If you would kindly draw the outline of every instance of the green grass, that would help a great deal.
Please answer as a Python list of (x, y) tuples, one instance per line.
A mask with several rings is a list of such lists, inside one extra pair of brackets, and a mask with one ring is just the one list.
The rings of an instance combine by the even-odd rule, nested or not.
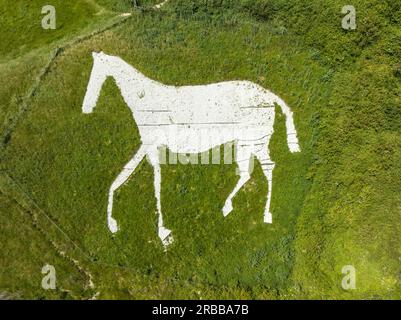
[(0, 79), (0, 103), (1, 107), (0, 112), (0, 129), (2, 133), (6, 126), (16, 113), (25, 96), (41, 69), (47, 63), (48, 55), (44, 54), (27, 54), (26, 56), (6, 63), (0, 64), (0, 71), (2, 75)]
[[(11, 293), (14, 298), (35, 299), (52, 299), (56, 298), (71, 299), (86, 296), (83, 289), (86, 284), (86, 279), (74, 266), (71, 262), (62, 257), (52, 245), (33, 225), (28, 212), (24, 211), (12, 200), (8, 199), (1, 195), (0, 197), (2, 214), (0, 218), (2, 229), (0, 237), (2, 245), (2, 254), (0, 260), (1, 265), (0, 280), (0, 291)], [(57, 290), (43, 290), (41, 286), (42, 277), (45, 276), (41, 272), (43, 266), (48, 263), (54, 265), (56, 269), (57, 285)]]
[[(56, 58), (2, 150), (2, 168), (20, 187), (68, 236), (63, 238), (49, 231), (47, 238), (54, 237), (67, 248), (66, 252), (76, 257), (73, 244), (79, 245), (79, 260), (91, 273), (100, 298), (336, 298), (401, 298), (399, 269), (401, 220), (399, 188), (401, 180), (400, 100), (399, 49), (394, 43), (401, 35), (395, 24), (400, 22), (399, 6), (381, 1), (358, 2), (358, 28), (354, 33), (341, 30), (341, 2), (329, 1), (325, 6), (314, 0), (307, 6), (301, 1), (295, 1), (290, 5), (283, 1), (208, 1), (177, 1), (172, 1), (161, 11), (136, 11), (124, 24), (68, 47)], [(151, 78), (167, 84), (184, 85), (239, 79), (254, 81), (283, 97), (293, 109), (303, 153), (291, 154), (286, 147), (284, 118), (279, 111), (271, 144), (272, 156), (275, 163), (272, 209), (274, 224), (263, 224), (263, 209), (267, 186), (259, 167), (253, 172), (252, 179), (234, 200), (234, 211), (225, 219), (220, 211), (236, 180), (234, 165), (169, 165), (162, 168), (162, 204), (166, 227), (173, 230), (175, 241), (166, 254), (156, 234), (157, 220), (151, 167), (144, 161), (128, 182), (117, 192), (114, 211), (122, 230), (114, 236), (109, 233), (106, 223), (107, 192), (111, 183), (140, 144), (135, 124), (113, 80), (107, 80), (94, 113), (86, 116), (80, 112), (92, 63), (91, 52), (100, 50), (123, 58)], [(10, 280), (0, 280), (0, 290), (18, 293), (25, 297), (41, 297), (40, 287), (34, 288), (15, 274)], [(13, 246), (22, 217), (37, 246), (45, 246), (44, 239), (35, 232), (21, 212), (7, 219), (7, 248)], [(23, 275), (36, 283), (41, 275), (34, 272), (39, 254), (21, 250), (22, 257), (12, 262), (19, 268), (26, 264), (31, 267)], [(343, 265), (354, 265), (357, 271), (357, 290), (345, 291), (341, 287)], [(0, 94), (1, 103), (11, 105), (36, 76), (33, 72), (20, 86), (10, 86), (15, 97), (8, 100), (5, 89)], [(130, 7), (125, 2), (99, 1), (99, 5), (122, 12)], [(37, 35), (30, 43), (30, 50), (51, 43)], [(10, 193), (2, 213), (11, 212), (12, 188), (2, 188)], [(26, 66), (20, 58), (15, 77), (22, 80)], [(12, 256), (3, 253), (1, 266), (10, 264)], [(10, 118), (17, 108), (7, 107), (5, 114)], [(89, 296), (87, 291), (79, 292), (76, 284), (73, 290), (83, 297)], [(59, 266), (67, 275), (70, 265)], [(35, 55), (39, 66), (44, 56)], [(69, 36), (73, 37), (76, 31), (72, 26)]]
[(104, 21), (107, 16), (110, 17), (111, 13), (91, 0), (83, 0), (71, 2), (59, 1), (53, 1), (52, 4), (56, 10), (56, 30), (47, 30), (43, 29), (41, 23), (42, 19), (45, 15), (41, 13), (43, 3), (39, 1), (26, 1), (20, 0), (12, 2), (5, 0), (0, 1), (0, 13), (2, 17), (0, 21), (0, 27), (2, 31), (1, 39), (2, 45), (0, 49), (1, 62), (6, 59), (15, 58), (35, 49), (43, 49), (53, 43), (80, 33), (90, 25), (98, 21)]
[(7, 1), (0, 1), (0, 11), (1, 15), (0, 24), (1, 31), (0, 68), (2, 76), (0, 80), (0, 130), (3, 132), (8, 128), (20, 111), (22, 105), (29, 99), (29, 95), (36, 91), (38, 80), (46, 71), (46, 67), (54, 55), (53, 51), (57, 48), (64, 48), (67, 44), (72, 43), (78, 38), (103, 28), (118, 18), (119, 12), (113, 12), (110, 4), (102, 3), (103, 7), (93, 1), (87, 0), (80, 0), (70, 4), (59, 2), (52, 2), (56, 9), (57, 30), (44, 30), (41, 26), (41, 19), (45, 16), (41, 14), (42, 3), (32, 1), (28, 3), (21, 1), (11, 3)]

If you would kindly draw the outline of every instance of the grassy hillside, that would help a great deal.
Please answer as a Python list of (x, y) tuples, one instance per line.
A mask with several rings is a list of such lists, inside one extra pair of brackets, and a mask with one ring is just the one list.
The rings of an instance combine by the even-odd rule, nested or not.
[[(390, 1), (356, 1), (358, 29), (349, 33), (341, 28), (341, 2), (263, 0), (255, 1), (204, 1), (172, 0), (160, 10), (134, 9), (132, 16), (116, 26), (101, 30), (133, 6), (127, 1), (82, 1), (81, 6), (59, 5), (79, 21), (68, 24), (55, 36), (44, 36), (39, 29), (31, 28), (17, 43), (11, 33), (5, 33), (7, 48), (0, 52), (1, 70), (15, 81), (4, 81), (0, 93), (1, 114), (4, 119), (0, 179), (2, 226), (5, 248), (0, 256), (0, 271), (5, 274), (11, 268), (24, 270), (0, 277), (0, 292), (18, 293), (20, 297), (53, 297), (87, 298), (97, 293), (97, 298), (266, 298), (277, 299), (300, 298), (401, 298), (400, 269), (401, 218), (399, 189), (401, 185), (400, 89), (401, 85), (400, 6)], [(234, 211), (225, 219), (220, 212), (237, 179), (234, 165), (170, 165), (162, 167), (162, 202), (166, 227), (173, 230), (175, 241), (166, 253), (157, 237), (152, 168), (144, 162), (129, 181), (117, 193), (114, 212), (122, 230), (113, 237), (105, 224), (107, 192), (110, 184), (139, 145), (137, 128), (113, 80), (106, 81), (94, 114), (82, 115), (81, 106), (92, 64), (91, 51), (101, 51), (121, 57), (151, 78), (167, 84), (184, 85), (241, 79), (254, 81), (280, 95), (292, 107), (302, 149), (300, 154), (289, 154), (285, 141), (285, 123), (279, 109), (271, 149), (275, 163), (272, 209), (274, 224), (263, 224), (263, 209), (267, 186), (259, 167), (252, 173), (252, 178), (234, 200)], [(63, 290), (49, 293), (40, 289), (41, 263), (55, 264)], [(342, 268), (345, 264), (356, 267), (357, 289), (346, 291), (341, 288)], [(7, 25), (22, 27), (6, 6)], [(49, 65), (50, 50), (71, 43), (58, 53)], [(28, 235), (34, 250), (25, 250), (27, 237), (20, 238), (21, 231)], [(77, 41), (73, 39), (100, 29), (97, 33)], [(138, 1), (138, 5), (149, 6), (158, 1)], [(21, 256), (16, 258), (11, 254), (17, 246)], [(87, 285), (89, 273), (94, 285), (93, 289)], [(24, 19), (38, 14), (34, 9)], [(48, 257), (40, 253), (49, 247)], [(75, 273), (81, 282), (72, 282)], [(29, 96), (32, 85), (38, 88)], [(73, 292), (67, 297), (64, 290)]]

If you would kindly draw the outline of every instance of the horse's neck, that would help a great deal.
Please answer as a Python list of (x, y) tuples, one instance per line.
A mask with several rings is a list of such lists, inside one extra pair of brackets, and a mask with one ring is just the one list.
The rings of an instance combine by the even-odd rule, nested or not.
[(122, 95), (126, 103), (131, 107), (140, 99), (142, 94), (155, 86), (155, 82), (145, 76), (128, 64), (121, 60), (114, 64), (110, 69), (110, 74), (115, 80), (117, 85), (120, 89)]

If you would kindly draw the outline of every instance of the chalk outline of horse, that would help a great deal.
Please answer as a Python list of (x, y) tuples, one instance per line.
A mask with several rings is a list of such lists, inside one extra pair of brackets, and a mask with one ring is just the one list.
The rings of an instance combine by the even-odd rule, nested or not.
[[(229, 142), (236, 142), (236, 152), (235, 159), (240, 177), (234, 189), (228, 197), (222, 210), (225, 217), (233, 210), (232, 200), (237, 193), (250, 178), (250, 162), (253, 155), (258, 159), (268, 183), (268, 190), (264, 216), (264, 223), (273, 223), (270, 208), (272, 189), (272, 175), (275, 164), (269, 157), (269, 142), (272, 134), (275, 117), (274, 105), (278, 103), (286, 117), (287, 142), (290, 152), (301, 152), (293, 119), (293, 113), (283, 100), (268, 90), (250, 81), (230, 81), (204, 85), (178, 87), (165, 85), (148, 78), (119, 57), (93, 52), (92, 54), (94, 62), (82, 107), (82, 113), (91, 113), (97, 103), (101, 88), (107, 77), (113, 77), (122, 94), (123, 99), (131, 111), (138, 128), (142, 143), (137, 152), (126, 165), (110, 187), (107, 211), (107, 219), (109, 230), (113, 233), (118, 232), (118, 225), (112, 214), (114, 192), (127, 181), (141, 161), (146, 157), (154, 169), (154, 184), (158, 218), (158, 235), (165, 247), (172, 242), (171, 231), (164, 227), (160, 196), (161, 188), (161, 174), (159, 156), (159, 148), (164, 146), (177, 154), (200, 153)], [(204, 141), (210, 141), (202, 146), (191, 141), (202, 132), (210, 132)], [(224, 133), (217, 137), (214, 135), (216, 127)], [(171, 128), (181, 130), (179, 134), (171, 135)], [(235, 133), (241, 133), (240, 137)]]

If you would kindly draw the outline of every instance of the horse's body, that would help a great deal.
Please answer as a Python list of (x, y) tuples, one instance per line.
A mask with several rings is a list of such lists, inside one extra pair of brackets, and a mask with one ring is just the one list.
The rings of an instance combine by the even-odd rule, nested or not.
[(169, 242), (170, 230), (164, 228), (161, 210), (160, 195), (160, 184), (161, 180), (158, 147), (165, 146), (175, 153), (199, 153), (228, 142), (237, 142), (236, 159), (239, 169), (240, 178), (234, 190), (229, 196), (223, 209), (223, 214), (227, 215), (232, 209), (231, 200), (250, 177), (249, 166), (252, 154), (258, 158), (269, 185), (264, 221), (271, 224), (272, 218), (269, 210), (272, 186), (272, 173), (274, 165), (269, 156), (268, 143), (273, 132), (274, 116), (274, 103), (280, 105), (286, 117), (287, 141), (291, 152), (300, 151), (291, 112), (288, 106), (277, 96), (265, 89), (251, 82), (245, 81), (235, 81), (206, 85), (177, 87), (164, 85), (148, 78), (119, 58), (101, 53), (93, 53), (94, 65), (82, 109), (84, 113), (90, 113), (95, 106), (103, 83), (108, 76), (113, 77), (132, 113), (139, 130), (142, 144), (138, 151), (113, 183), (109, 192), (108, 217), (108, 226), (113, 233), (118, 230), (117, 223), (112, 217), (113, 194), (129, 177), (143, 158), (147, 156), (154, 169), (155, 176), (154, 181), (159, 219), (159, 236), (166, 246)]

